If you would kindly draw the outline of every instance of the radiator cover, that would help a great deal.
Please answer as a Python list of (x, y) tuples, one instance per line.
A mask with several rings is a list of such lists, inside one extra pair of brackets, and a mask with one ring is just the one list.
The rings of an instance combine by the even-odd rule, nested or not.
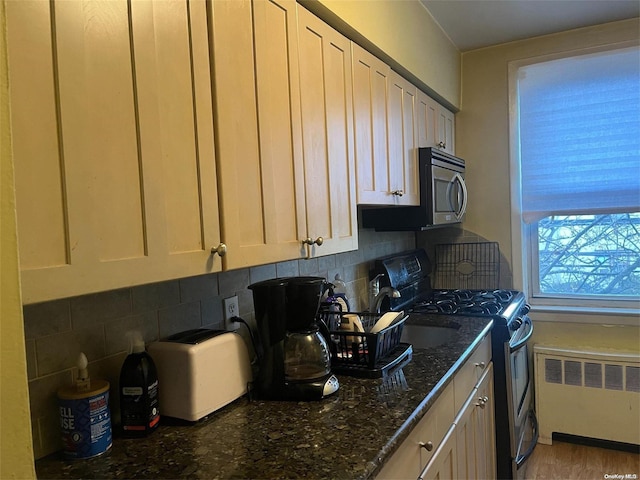
[(539, 443), (551, 444), (553, 432), (640, 445), (640, 355), (636, 352), (623, 352), (567, 349), (550, 346), (534, 345), (534, 355), (536, 412), (539, 424)]

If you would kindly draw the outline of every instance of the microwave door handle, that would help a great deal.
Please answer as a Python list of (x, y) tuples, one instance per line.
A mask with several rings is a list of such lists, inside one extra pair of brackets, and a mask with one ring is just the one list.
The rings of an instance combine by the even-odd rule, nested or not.
[[(460, 187), (458, 191), (458, 204), (461, 207), (455, 212), (457, 219), (461, 219), (466, 212), (467, 204), (468, 193), (466, 185), (463, 178), (459, 173), (455, 173), (452, 183), (457, 182), (459, 183)], [(460, 201), (460, 192), (462, 198)]]
[[(447, 192), (446, 197), (449, 203), (449, 207), (451, 211), (456, 212), (457, 210), (457, 205), (454, 205), (454, 203), (452, 197), (456, 179), (455, 180), (455, 175), (454, 178), (449, 181), (447, 187)], [(434, 196), (435, 198), (435, 194), (434, 192)]]
[[(455, 214), (457, 218), (459, 218), (459, 214), (461, 202), (460, 197), (460, 188), (456, 188), (456, 183), (459, 183), (459, 179), (460, 175), (456, 172), (448, 183), (446, 197), (449, 203), (449, 207), (451, 212)], [(453, 198), (455, 193), (455, 199)]]

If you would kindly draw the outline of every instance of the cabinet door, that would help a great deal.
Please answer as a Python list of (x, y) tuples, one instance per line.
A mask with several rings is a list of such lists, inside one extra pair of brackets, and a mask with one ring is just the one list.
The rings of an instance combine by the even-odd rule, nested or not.
[(418, 91), (417, 109), (418, 125), (418, 139), (419, 147), (435, 147), (453, 155), (455, 154), (455, 117), (453, 113), (441, 105), (422, 91)]
[(323, 255), (357, 249), (357, 224), (355, 190), (355, 175), (353, 153), (353, 120), (350, 41), (302, 7), (298, 7), (299, 61), (304, 169), (304, 184), (306, 200), (307, 235), (312, 240), (323, 239), (309, 247), (309, 255)]
[(419, 205), (419, 184), (417, 154), (417, 129), (416, 106), (417, 88), (392, 70), (390, 78), (388, 97), (388, 127), (389, 149), (389, 169), (391, 190), (402, 194), (397, 196), (397, 205)]
[(387, 135), (387, 94), (390, 71), (390, 67), (380, 60), (352, 42), (353, 64), (354, 127), (355, 143), (355, 163), (357, 175), (356, 182), (358, 204), (392, 205), (398, 201), (392, 193), (393, 189), (390, 183), (390, 170)]
[(418, 90), (417, 102), (418, 136), (418, 147), (432, 147), (437, 145), (437, 139), (439, 134), (438, 129), (438, 106), (437, 102), (423, 92)]
[(479, 478), (478, 471), (476, 446), (479, 442), (477, 428), (478, 422), (477, 418), (480, 403), (477, 394), (477, 389), (474, 388), (471, 394), (456, 418), (456, 433), (457, 463), (458, 473), (462, 478), (469, 479), (475, 479)]
[(210, 256), (210, 248), (219, 242), (216, 193), (207, 30), (204, 1), (178, 2), (129, 2), (123, 1), (9, 2), (7, 9), (13, 133), (22, 275), (23, 301), (28, 303), (219, 270), (220, 261)]
[(495, 435), (493, 389), (493, 365), (491, 362), (483, 373), (476, 387), (472, 392), (456, 419), (456, 434), (458, 473), (463, 478), (474, 479), (472, 478), (484, 479), (495, 478)]
[(441, 446), (446, 440), (445, 438), (453, 423), (454, 415), (453, 397), (454, 393), (453, 385), (449, 384), (425, 415), (413, 429), (397, 450), (387, 462), (377, 478), (381, 479), (390, 478), (416, 478), (420, 472), (426, 465), (431, 463), (433, 458), (441, 450)]
[(305, 253), (299, 240), (306, 235), (299, 104), (296, 9), (294, 0), (258, 1), (243, 0), (231, 2), (209, 2), (215, 87), (217, 158), (220, 183), (221, 217), (225, 243), (229, 249), (223, 264), (228, 269), (299, 258)]
[(480, 410), (475, 419), (476, 440), (477, 442), (475, 448), (478, 477), (484, 479), (489, 479), (496, 478), (495, 422), (493, 379), (493, 364), (491, 363), (484, 373), (478, 384), (477, 393), (478, 401), (484, 405)]
[(455, 425), (452, 425), (439, 447), (428, 464), (422, 471), (418, 478), (420, 480), (445, 479), (468, 478), (459, 472), (456, 460), (457, 452)]
[(438, 105), (438, 140), (437, 145), (444, 151), (453, 155), (455, 154), (455, 116), (452, 112), (440, 105)]

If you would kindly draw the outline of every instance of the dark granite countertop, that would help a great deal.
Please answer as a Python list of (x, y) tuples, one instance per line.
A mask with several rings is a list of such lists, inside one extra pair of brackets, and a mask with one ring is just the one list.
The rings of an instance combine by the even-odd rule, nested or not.
[(36, 472), (39, 479), (85, 478), (100, 479), (158, 479), (183, 478), (206, 479), (225, 478), (248, 479), (303, 478), (341, 479), (372, 478), (422, 417), (491, 327), (491, 320), (484, 318), (430, 315), (415, 319), (411, 318), (406, 322), (425, 322), (436, 325), (453, 320), (461, 325), (455, 340), (436, 347), (414, 348), (412, 361), (385, 379), (361, 379), (339, 375), (340, 389), (336, 394), (322, 401), (306, 402), (265, 401), (242, 398), (194, 424), (161, 424), (157, 431), (144, 439), (129, 439), (115, 438), (112, 448), (102, 456), (84, 460), (66, 461), (58, 453), (36, 461)]

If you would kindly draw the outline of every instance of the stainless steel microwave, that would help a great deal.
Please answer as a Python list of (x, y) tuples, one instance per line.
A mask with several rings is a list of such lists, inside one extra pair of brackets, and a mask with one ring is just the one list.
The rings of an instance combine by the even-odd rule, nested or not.
[(467, 188), (464, 180), (465, 170), (465, 164), (464, 160), (441, 151), (435, 148), (418, 148), (419, 173), (420, 206), (410, 206), (374, 208), (366, 208), (362, 210), (362, 220), (364, 228), (374, 228), (378, 231), (418, 231), (462, 222), (467, 206)]

